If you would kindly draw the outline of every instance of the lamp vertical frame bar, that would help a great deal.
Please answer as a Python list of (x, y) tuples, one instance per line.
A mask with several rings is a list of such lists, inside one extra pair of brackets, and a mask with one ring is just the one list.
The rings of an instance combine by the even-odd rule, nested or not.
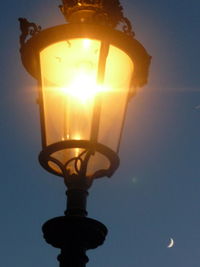
[(38, 77), (37, 81), (38, 85), (38, 89), (39, 105), (40, 120), (41, 134), (41, 138), (42, 146), (44, 149), (47, 145), (46, 133), (45, 118), (44, 102), (43, 99), (43, 89), (41, 68), (40, 59), (40, 51), (41, 53), (40, 49), (37, 54), (38, 69), (38, 73), (37, 77)]
[[(97, 96), (95, 97), (93, 115), (91, 129), (91, 135), (90, 140), (93, 142), (97, 142), (98, 139), (99, 127), (100, 120), (101, 110), (102, 101), (100, 93), (97, 93)], [(97, 77), (97, 85), (103, 85), (104, 82), (106, 65), (107, 58), (109, 51), (109, 43), (102, 41), (101, 44), (99, 58), (98, 70)]]

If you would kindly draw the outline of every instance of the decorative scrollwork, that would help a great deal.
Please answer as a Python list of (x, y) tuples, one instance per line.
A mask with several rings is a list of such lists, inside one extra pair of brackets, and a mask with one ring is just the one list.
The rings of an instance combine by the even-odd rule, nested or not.
[[(98, 143), (94, 143), (86, 140), (66, 140), (56, 143), (52, 144), (46, 147), (40, 152), (39, 157), (39, 161), (42, 166), (48, 171), (56, 175), (63, 177), (67, 185), (74, 185), (74, 180), (76, 180), (78, 184), (82, 184), (83, 187), (89, 187), (94, 179), (100, 178), (106, 176), (111, 177), (119, 165), (119, 158), (117, 154), (113, 151), (107, 147), (103, 145)], [(107, 159), (108, 164), (106, 167), (103, 163), (102, 167), (97, 167), (97, 169), (90, 168), (91, 165), (90, 162), (92, 156), (96, 156), (96, 152), (103, 156)], [(67, 152), (68, 149), (79, 149), (80, 153), (78, 155), (70, 157), (71, 152)], [(61, 161), (59, 154), (62, 151), (63, 156)]]
[(20, 43), (21, 47), (25, 44), (28, 36), (33, 36), (41, 31), (41, 26), (37, 25), (34, 23), (30, 22), (25, 18), (19, 18), (20, 26), (21, 33), (20, 38)]
[(135, 35), (134, 30), (133, 32), (131, 23), (128, 18), (124, 17), (122, 17), (120, 21), (122, 24), (122, 28), (123, 32), (130, 36), (134, 37)]
[(85, 150), (82, 152), (77, 156), (73, 158), (72, 158), (65, 163), (64, 166), (67, 171), (70, 172), (69, 170), (70, 168), (68, 167), (73, 161), (74, 165), (75, 166), (73, 166), (76, 173), (75, 174), (77, 175), (86, 176), (88, 162), (92, 153), (90, 150)]
[(74, 187), (81, 189), (87, 189), (91, 186), (93, 179), (93, 177), (87, 177), (87, 172), (88, 162), (90, 158), (90, 157), (93, 153), (93, 151), (85, 149), (85, 150), (78, 155), (79, 156), (74, 157), (69, 160), (64, 164), (55, 158), (51, 156), (48, 159), (48, 161), (54, 163), (60, 170), (64, 178), (65, 184), (66, 184), (68, 188)]

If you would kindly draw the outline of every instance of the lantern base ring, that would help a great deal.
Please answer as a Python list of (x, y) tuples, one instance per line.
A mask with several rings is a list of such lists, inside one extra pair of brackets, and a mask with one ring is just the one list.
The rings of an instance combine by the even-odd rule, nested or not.
[[(65, 140), (50, 145), (46, 147), (40, 152), (39, 157), (39, 161), (43, 168), (49, 172), (54, 174), (58, 176), (61, 176), (65, 178), (69, 176), (75, 176), (73, 175), (82, 176), (87, 176), (87, 169), (89, 161), (92, 155), (93, 155), (97, 152), (104, 156), (108, 159), (109, 164), (106, 169), (101, 169), (94, 171), (94, 173), (89, 174), (89, 177), (93, 179), (96, 178), (100, 178), (104, 176), (111, 177), (119, 165), (119, 157), (114, 151), (102, 144), (85, 140)], [(55, 153), (61, 151), (66, 150), (66, 154), (68, 149), (82, 149), (83, 151), (77, 156), (70, 159), (63, 163), (59, 159), (55, 157)], [(73, 161), (74, 167), (74, 173), (70, 172), (68, 167)], [(52, 163), (58, 167), (53, 169)]]

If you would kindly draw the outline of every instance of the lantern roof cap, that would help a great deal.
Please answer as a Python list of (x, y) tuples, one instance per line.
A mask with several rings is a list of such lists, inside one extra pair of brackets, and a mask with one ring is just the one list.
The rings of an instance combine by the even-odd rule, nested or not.
[(132, 27), (130, 21), (124, 16), (123, 12), (123, 8), (118, 0), (62, 0), (62, 5), (59, 6), (61, 11), (68, 23), (88, 23), (105, 25), (114, 28), (118, 27), (121, 24), (123, 31), (130, 35), (134, 36), (134, 32), (132, 31)]

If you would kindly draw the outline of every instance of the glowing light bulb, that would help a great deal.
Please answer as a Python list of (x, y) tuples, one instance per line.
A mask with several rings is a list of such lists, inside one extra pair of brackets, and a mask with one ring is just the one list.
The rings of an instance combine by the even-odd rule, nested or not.
[(62, 87), (61, 89), (62, 93), (69, 95), (74, 98), (75, 98), (81, 102), (82, 104), (86, 104), (87, 101), (92, 100), (95, 96), (96, 95), (101, 92), (105, 92), (109, 90), (109, 89), (103, 86), (97, 84), (95, 77), (88, 74), (87, 73), (79, 72), (73, 80), (72, 80), (70, 85), (66, 87)]

